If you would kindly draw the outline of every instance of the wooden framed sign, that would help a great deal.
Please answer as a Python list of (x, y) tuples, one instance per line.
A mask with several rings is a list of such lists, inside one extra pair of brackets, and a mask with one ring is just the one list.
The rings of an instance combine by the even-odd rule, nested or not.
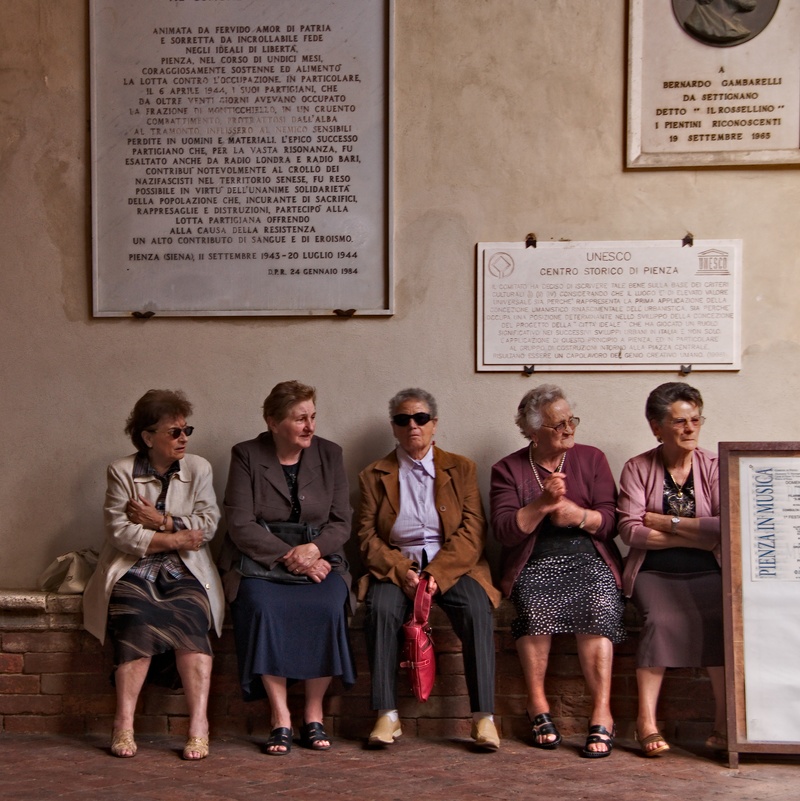
[(719, 444), (726, 666), (726, 678), (729, 762), (735, 768), (741, 753), (767, 753), (800, 754), (800, 700), (797, 665), (800, 660), (800, 442), (724, 442)]

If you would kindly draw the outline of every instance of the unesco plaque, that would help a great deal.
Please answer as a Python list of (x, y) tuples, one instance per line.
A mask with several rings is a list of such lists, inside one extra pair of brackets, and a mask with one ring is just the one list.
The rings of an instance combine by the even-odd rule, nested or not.
[(741, 358), (741, 277), (742, 245), (740, 240), (695, 240), (690, 246), (678, 241), (539, 242), (535, 248), (521, 243), (479, 243), (477, 257), (478, 299), (478, 371), (681, 370), (739, 370)]

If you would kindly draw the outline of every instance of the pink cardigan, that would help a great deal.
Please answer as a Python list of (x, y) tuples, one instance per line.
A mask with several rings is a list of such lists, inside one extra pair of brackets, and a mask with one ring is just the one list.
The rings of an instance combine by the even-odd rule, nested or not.
[[(617, 504), (618, 528), (621, 539), (631, 549), (625, 560), (623, 576), (623, 591), (628, 598), (632, 595), (635, 580), (647, 551), (646, 544), (650, 529), (641, 524), (646, 511), (663, 513), (664, 467), (662, 457), (662, 445), (630, 459), (624, 466), (620, 480), (620, 490)], [(720, 534), (719, 472), (718, 458), (715, 453), (698, 447), (693, 454), (693, 477), (696, 512), (702, 531)], [(713, 553), (720, 562), (720, 549), (718, 544)]]

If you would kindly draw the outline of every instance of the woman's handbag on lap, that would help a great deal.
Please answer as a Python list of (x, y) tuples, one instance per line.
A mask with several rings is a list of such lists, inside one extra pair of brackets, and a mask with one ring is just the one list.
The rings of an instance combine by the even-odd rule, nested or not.
[(433, 639), (429, 619), (432, 600), (432, 595), (427, 591), (428, 585), (427, 579), (421, 579), (418, 584), (411, 615), (403, 627), (405, 640), (403, 659), (400, 666), (406, 669), (413, 692), (418, 701), (423, 702), (427, 701), (432, 691), (436, 671)]
[[(277, 583), (300, 584), (309, 584), (313, 583), (309, 576), (292, 574), (282, 563), (278, 562), (271, 568), (264, 565), (241, 553), (237, 567), (238, 571), (242, 576), (250, 578), (259, 578)], [(306, 523), (276, 522), (269, 523), (259, 518), (258, 523), (292, 547), (313, 542), (319, 535), (319, 530)]]

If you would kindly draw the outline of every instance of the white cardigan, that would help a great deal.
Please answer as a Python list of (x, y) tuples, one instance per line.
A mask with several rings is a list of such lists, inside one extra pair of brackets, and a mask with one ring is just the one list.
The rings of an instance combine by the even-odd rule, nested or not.
[[(134, 454), (110, 464), (107, 471), (107, 488), (104, 512), (106, 538), (95, 572), (88, 583), (83, 598), (84, 628), (104, 643), (106, 633), (109, 598), (116, 583), (138, 559), (144, 556), (155, 532), (129, 520), (125, 511), (128, 501), (140, 495), (155, 503), (161, 491), (161, 484), (154, 475), (133, 478)], [(220, 637), (224, 613), (224, 598), (219, 575), (210, 555), (208, 545), (215, 533), (220, 517), (212, 482), (211, 464), (198, 455), (186, 454), (181, 462), (180, 470), (172, 480), (167, 498), (167, 511), (174, 517), (180, 517), (187, 528), (203, 530), (205, 543), (199, 551), (178, 551), (179, 557), (208, 593), (215, 630)]]

